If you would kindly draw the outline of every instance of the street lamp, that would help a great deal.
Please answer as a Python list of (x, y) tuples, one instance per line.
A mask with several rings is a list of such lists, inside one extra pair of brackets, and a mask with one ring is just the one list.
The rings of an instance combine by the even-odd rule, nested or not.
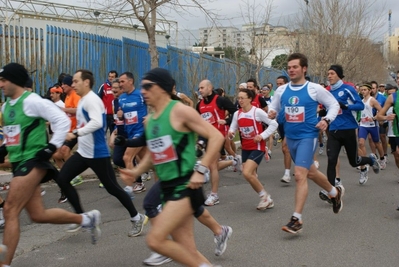
[(136, 39), (136, 33), (139, 26), (140, 25), (135, 24), (133, 25), (135, 36), (135, 41)]
[(167, 39), (167, 44), (170, 45), (169, 42), (169, 40), (171, 36), (167, 34), (166, 36), (165, 34), (166, 41)]
[(95, 33), (97, 35), (98, 22), (98, 18), (101, 14), (102, 13), (98, 11), (94, 11), (93, 13), (96, 18)]

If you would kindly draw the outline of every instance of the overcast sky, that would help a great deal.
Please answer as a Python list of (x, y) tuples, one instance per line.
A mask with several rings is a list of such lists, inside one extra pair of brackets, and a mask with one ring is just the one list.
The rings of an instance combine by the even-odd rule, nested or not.
[[(212, 2), (205, 5), (206, 9), (218, 14), (218, 23), (223, 26), (233, 26), (240, 27), (244, 22), (241, 11), (240, 11), (244, 5), (244, 2), (247, 2), (264, 5), (269, 0), (247, 0), (243, 1), (239, 0), (212, 0)], [(303, 9), (306, 7), (305, 0), (274, 0), (272, 6), (273, 4), (272, 14), (270, 20), (270, 24), (274, 25), (278, 24), (285, 25), (290, 18), (299, 14), (301, 8)], [(207, 20), (205, 15), (196, 10), (191, 13), (192, 14), (182, 16), (176, 15), (171, 12), (166, 11), (169, 15), (169, 19), (178, 22), (178, 27), (180, 32), (187, 30), (197, 30), (202, 27), (207, 27), (211, 25)], [(375, 39), (382, 40), (384, 35), (388, 33), (388, 11), (392, 9), (392, 32), (395, 28), (399, 28), (399, 0), (367, 0), (370, 1), (374, 1), (377, 3), (374, 9), (379, 9), (383, 8), (383, 13), (385, 24), (378, 36), (374, 36)], [(84, 6), (87, 7), (90, 2), (101, 2), (104, 0), (70, 0), (68, 4)], [(52, 2), (65, 3), (65, 0), (45, 0), (48, 2)], [(192, 39), (198, 38), (197, 34), (193, 34)], [(313, 0), (309, 0), (310, 4)]]

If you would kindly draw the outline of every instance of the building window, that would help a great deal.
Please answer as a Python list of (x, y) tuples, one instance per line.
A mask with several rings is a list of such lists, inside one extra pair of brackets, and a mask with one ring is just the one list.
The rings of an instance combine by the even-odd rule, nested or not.
[(207, 30), (204, 30), (204, 33), (207, 33)]

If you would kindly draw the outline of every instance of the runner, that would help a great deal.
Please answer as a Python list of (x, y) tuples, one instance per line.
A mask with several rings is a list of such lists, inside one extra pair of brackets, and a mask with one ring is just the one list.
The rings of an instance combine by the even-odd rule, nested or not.
[[(328, 181), (326, 176), (322, 173), (318, 171), (313, 163), (313, 156), (317, 147), (317, 138), (319, 130), (325, 130), (328, 126), (335, 118), (339, 109), (338, 103), (330, 93), (319, 85), (311, 82), (306, 81), (305, 77), (308, 67), (308, 61), (305, 55), (298, 53), (293, 53), (288, 58), (288, 72), (291, 82), (277, 89), (269, 109), (269, 117), (274, 119), (280, 110), (284, 112), (285, 116), (283, 121), (288, 147), (292, 158), (295, 164), (295, 178), (296, 182), (295, 205), (295, 210), (288, 224), (282, 227), (284, 231), (295, 234), (302, 231), (302, 214), (308, 192), (307, 178), (311, 179), (318, 185), (327, 191), (333, 203), (333, 213), (339, 213), (342, 209), (343, 205), (342, 198), (344, 194), (344, 186), (333, 187)], [(318, 122), (316, 111), (319, 103), (323, 104), (328, 110), (327, 115)]]
[[(257, 207), (258, 210), (263, 210), (275, 207), (270, 195), (265, 190), (263, 186), (260, 182), (256, 171), (265, 153), (265, 142), (264, 140), (274, 133), (278, 126), (277, 122), (268, 118), (267, 114), (262, 109), (254, 107), (251, 103), (255, 96), (252, 90), (246, 89), (242, 89), (238, 95), (238, 101), (241, 108), (234, 113), (231, 126), (228, 135), (230, 139), (234, 138), (235, 132), (239, 129), (241, 136), (242, 157), (243, 167), (243, 175), (255, 191), (260, 196), (260, 201)], [(269, 125), (266, 130), (263, 130), (263, 126), (262, 123)]]
[[(79, 196), (76, 189), (69, 183), (74, 177), (89, 168), (93, 170), (107, 191), (107, 192), (116, 197), (129, 212), (132, 225), (132, 229), (127, 235), (131, 237), (140, 235), (146, 220), (145, 216), (137, 212), (130, 198), (119, 185), (116, 180), (115, 174), (110, 159), (110, 154), (107, 145), (105, 132), (106, 130), (106, 119), (105, 108), (100, 99), (92, 90), (94, 82), (93, 74), (87, 70), (79, 70), (74, 74), (72, 87), (81, 97), (76, 113), (77, 121), (77, 129), (67, 135), (67, 141), (78, 139), (78, 150), (65, 163), (62, 168), (59, 175), (59, 184), (76, 213), (82, 213), (83, 209), (81, 205)], [(69, 226), (66, 232), (74, 232), (80, 229), (79, 225), (74, 224)]]
[[(204, 203), (204, 197), (201, 186), (204, 182), (204, 173), (209, 172), (208, 165), (218, 160), (220, 148), (225, 140), (218, 130), (201, 118), (195, 110), (181, 103), (171, 100), (173, 84), (173, 79), (167, 70), (156, 67), (144, 75), (141, 85), (141, 91), (148, 105), (153, 108), (154, 113), (149, 116), (145, 133), (149, 149), (139, 165), (132, 170), (126, 169), (120, 170), (123, 177), (133, 181), (141, 174), (154, 166), (161, 182), (162, 199), (164, 204), (162, 212), (158, 215), (157, 219), (147, 235), (147, 243), (150, 249), (158, 253), (166, 256), (185, 266), (196, 266), (211, 267), (210, 263), (197, 249), (194, 241), (193, 224), (193, 213)], [(195, 164), (195, 134), (202, 136), (208, 140), (208, 149), (201, 162), (193, 171)], [(170, 234), (173, 240), (167, 239)]]
[[(81, 214), (75, 214), (62, 209), (55, 208), (51, 209), (45, 209), (42, 200), (40, 184), (57, 178), (58, 172), (49, 160), (57, 148), (61, 146), (70, 127), (70, 122), (66, 115), (55, 105), (51, 101), (41, 98), (38, 94), (27, 92), (23, 87), (29, 77), (25, 67), (17, 63), (11, 63), (0, 69), (0, 88), (8, 99), (2, 107), (4, 133), (5, 137), (5, 144), (0, 147), (0, 162), (4, 162), (5, 157), (9, 152), (9, 159), (12, 164), (13, 177), (4, 207), (4, 217), (6, 222), (3, 237), (3, 244), (8, 248), (3, 266), (10, 266), (12, 260), (20, 238), (20, 226), (19, 215), (24, 207), (33, 222), (44, 223), (63, 224), (74, 223), (90, 229), (93, 244), (96, 243), (100, 231), (99, 226), (101, 218), (100, 212), (96, 210)], [(46, 129), (46, 120), (52, 124), (54, 134), (48, 143)]]

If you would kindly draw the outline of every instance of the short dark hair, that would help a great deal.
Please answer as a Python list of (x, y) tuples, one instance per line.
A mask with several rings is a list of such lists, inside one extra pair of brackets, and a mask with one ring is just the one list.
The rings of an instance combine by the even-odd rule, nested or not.
[(222, 88), (218, 88), (214, 90), (216, 92), (214, 93), (220, 96), (222, 96), (224, 92), (224, 89)]
[(259, 86), (258, 85), (257, 82), (255, 78), (252, 78), (248, 79), (246, 83), (251, 82), (253, 82), (255, 87)]
[(283, 79), (284, 81), (284, 83), (288, 83), (288, 78), (286, 76), (282, 75), (280, 77), (279, 75), (276, 79), (276, 80), (279, 79)]
[(307, 57), (303, 54), (299, 53), (294, 53), (290, 55), (289, 55), (287, 59), (287, 62), (294, 60), (299, 59), (300, 65), (302, 67), (308, 67), (308, 61)]
[(116, 70), (112, 70), (108, 72), (110, 73), (108, 74), (113, 73), (116, 75), (115, 78), (118, 77), (118, 74)]
[(375, 84), (377, 85), (377, 88), (379, 84), (375, 81), (374, 80), (369, 82), (370, 85)]
[(69, 76), (69, 74), (65, 73), (60, 73), (58, 77), (58, 84), (61, 85), (63, 80), (66, 76)]
[(77, 70), (75, 73), (81, 72), (81, 78), (83, 81), (88, 80), (89, 80), (89, 85), (91, 89), (93, 88), (94, 84), (94, 76), (92, 72), (88, 70), (84, 69), (79, 69), (81, 70)]
[(255, 96), (254, 92), (252, 90), (248, 89), (241, 89), (240, 92), (243, 92), (247, 94), (248, 98), (251, 98), (253, 100)]
[(123, 72), (120, 76), (120, 77), (124, 75), (125, 75), (129, 78), (127, 79), (132, 79), (134, 83), (134, 81), (135, 81), (133, 73), (129, 72)]

